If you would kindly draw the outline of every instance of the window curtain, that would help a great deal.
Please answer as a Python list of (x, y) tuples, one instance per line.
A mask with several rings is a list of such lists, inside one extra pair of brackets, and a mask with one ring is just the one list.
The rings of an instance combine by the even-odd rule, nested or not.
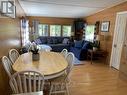
[(29, 23), (28, 25), (29, 21), (27, 19), (23, 18), (22, 20), (21, 18), (21, 42), (22, 46), (25, 46), (29, 41)]

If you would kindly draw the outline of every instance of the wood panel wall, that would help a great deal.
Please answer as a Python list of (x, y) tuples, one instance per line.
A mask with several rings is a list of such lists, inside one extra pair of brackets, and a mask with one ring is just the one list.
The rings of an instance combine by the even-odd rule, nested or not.
[[(16, 0), (16, 17), (15, 19), (7, 17), (0, 16), (0, 58), (5, 55), (7, 56), (8, 55), (8, 51), (12, 48), (14, 48), (19, 49), (21, 45), (20, 32), (20, 17), (25, 16), (25, 14), (18, 1), (19, 0)], [(9, 93), (9, 86), (8, 81), (9, 81), (6, 73), (5, 72), (1, 62), (0, 60), (0, 95), (8, 95)]]
[[(110, 27), (109, 32), (106, 33), (102, 32), (99, 30), (99, 34), (101, 39), (101, 49), (106, 50), (109, 52), (109, 57), (111, 54), (112, 45), (114, 30), (116, 17), (116, 13), (118, 12), (127, 11), (127, 2), (125, 2), (123, 3), (118, 5), (104, 10), (100, 12), (94, 14), (84, 18), (85, 20), (86, 18), (87, 23), (90, 24), (95, 24), (97, 20), (98, 21), (101, 21), (99, 22), (106, 21), (110, 21)], [(110, 61), (110, 56), (109, 59)]]
[(62, 18), (48, 17), (43, 17), (31, 16), (26, 17), (30, 20), (29, 21), (30, 26), (32, 26), (32, 22), (33, 20), (37, 20), (41, 23), (48, 24), (62, 24), (60, 25), (65, 24), (73, 24), (74, 19), (72, 18)]
[[(49, 17), (35, 16), (28, 16), (27, 18), (29, 21), (29, 25), (32, 29), (33, 24), (31, 23), (35, 20), (40, 22), (39, 23), (43, 24), (54, 25), (54, 24), (59, 25), (73, 25), (74, 19), (72, 18), (63, 18)], [(30, 40), (33, 40), (33, 38), (32, 34), (31, 36), (32, 32), (31, 34), (30, 32)], [(37, 38), (39, 36), (35, 36), (34, 38)], [(50, 32), (50, 28), (49, 31), (47, 32)]]

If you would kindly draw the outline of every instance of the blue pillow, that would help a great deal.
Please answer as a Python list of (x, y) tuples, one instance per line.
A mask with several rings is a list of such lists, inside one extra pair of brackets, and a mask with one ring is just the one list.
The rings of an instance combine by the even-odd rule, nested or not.
[(36, 44), (42, 44), (41, 40), (39, 38), (34, 41)]
[(75, 41), (75, 46), (74, 47), (78, 48), (82, 48), (82, 45), (83, 41), (82, 40), (80, 41)]
[(89, 42), (85, 42), (82, 48), (83, 49), (88, 49), (89, 47)]
[(68, 38), (64, 38), (62, 43), (64, 44), (68, 44), (69, 40)]

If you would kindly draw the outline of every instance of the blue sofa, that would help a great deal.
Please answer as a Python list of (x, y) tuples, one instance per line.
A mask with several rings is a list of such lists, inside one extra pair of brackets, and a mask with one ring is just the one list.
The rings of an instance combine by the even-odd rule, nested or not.
[[(85, 60), (87, 57), (87, 53), (88, 49), (92, 49), (91, 43), (87, 41), (82, 40), (73, 42), (71, 42), (69, 37), (45, 37), (41, 36), (39, 37), (35, 40), (33, 41), (37, 44), (45, 44), (51, 46), (52, 50), (52, 51), (56, 52), (60, 52), (64, 49), (66, 49), (70, 52), (73, 52), (76, 58), (78, 58), (80, 60)], [(64, 42), (64, 39), (68, 39), (68, 41), (66, 42)]]
[[(52, 51), (56, 52), (60, 52), (64, 49), (66, 49), (70, 52), (73, 52), (76, 58), (78, 58), (80, 60), (85, 60), (87, 57), (87, 53), (88, 49), (92, 49), (92, 46), (90, 42), (81, 40), (82, 41), (79, 41), (71, 42), (69, 37), (41, 37), (43, 36), (40, 37), (33, 41), (36, 42), (34, 43), (41, 45), (41, 44), (45, 44), (51, 46), (52, 50)], [(22, 48), (22, 53), (24, 53), (28, 52), (29, 44), (26, 45), (26, 46)], [(67, 43), (64, 42), (64, 39), (67, 39), (65, 38), (69, 39)]]
[(80, 60), (86, 60), (87, 59), (87, 55), (88, 49), (92, 49), (92, 46), (90, 42), (81, 40), (82, 41), (75, 41), (73, 46), (71, 47), (70, 48), (70, 52), (73, 52), (76, 58), (78, 58)]
[(45, 37), (41, 36), (39, 37), (35, 40), (34, 41), (35, 43), (40, 45), (43, 44), (49, 45), (52, 49), (52, 51), (57, 52), (61, 52), (64, 48), (68, 50), (69, 52), (70, 48), (71, 44), (70, 45), (71, 41), (70, 43), (70, 37)]

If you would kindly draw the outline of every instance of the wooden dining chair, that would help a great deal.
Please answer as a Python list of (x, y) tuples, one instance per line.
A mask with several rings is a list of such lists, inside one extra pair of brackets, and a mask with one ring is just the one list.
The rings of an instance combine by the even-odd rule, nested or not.
[(14, 95), (43, 95), (43, 91), (38, 91), (40, 92), (35, 92), (27, 93), (15, 94), (11, 94)]
[(2, 64), (6, 72), (10, 78), (11, 78), (11, 77), (14, 72), (12, 67), (12, 63), (8, 57), (7, 56), (3, 56), (2, 59)]
[(18, 72), (13, 75), (12, 76), (9, 83), (10, 83), (10, 86), (14, 94), (18, 94), (25, 93), (23, 94), (27, 93), (30, 93), (39, 91), (43, 91), (44, 85), (44, 76), (38, 72), (32, 71), (20, 71), (22, 72)]
[(20, 54), (19, 53), (16, 49), (11, 49), (9, 52), (9, 57), (13, 64), (14, 64), (17, 59), (18, 58)]
[(64, 74), (61, 76), (52, 80), (51, 81), (51, 88), (49, 94), (50, 95), (60, 93), (67, 93), (65, 94), (69, 95), (69, 93), (68, 84), (70, 80), (69, 79), (70, 73), (72, 69), (73, 65), (74, 58), (74, 54), (72, 53), (68, 53), (66, 57), (67, 63), (68, 61), (68, 66), (66, 70), (65, 69), (65, 74)]
[(68, 52), (68, 50), (67, 49), (63, 49), (61, 52), (61, 53), (65, 58)]
[(68, 75), (71, 71), (74, 64), (72, 63), (74, 63), (74, 59), (75, 57), (73, 53), (71, 52), (69, 52), (66, 57), (67, 63), (68, 61), (68, 66), (66, 70), (66, 71)]

